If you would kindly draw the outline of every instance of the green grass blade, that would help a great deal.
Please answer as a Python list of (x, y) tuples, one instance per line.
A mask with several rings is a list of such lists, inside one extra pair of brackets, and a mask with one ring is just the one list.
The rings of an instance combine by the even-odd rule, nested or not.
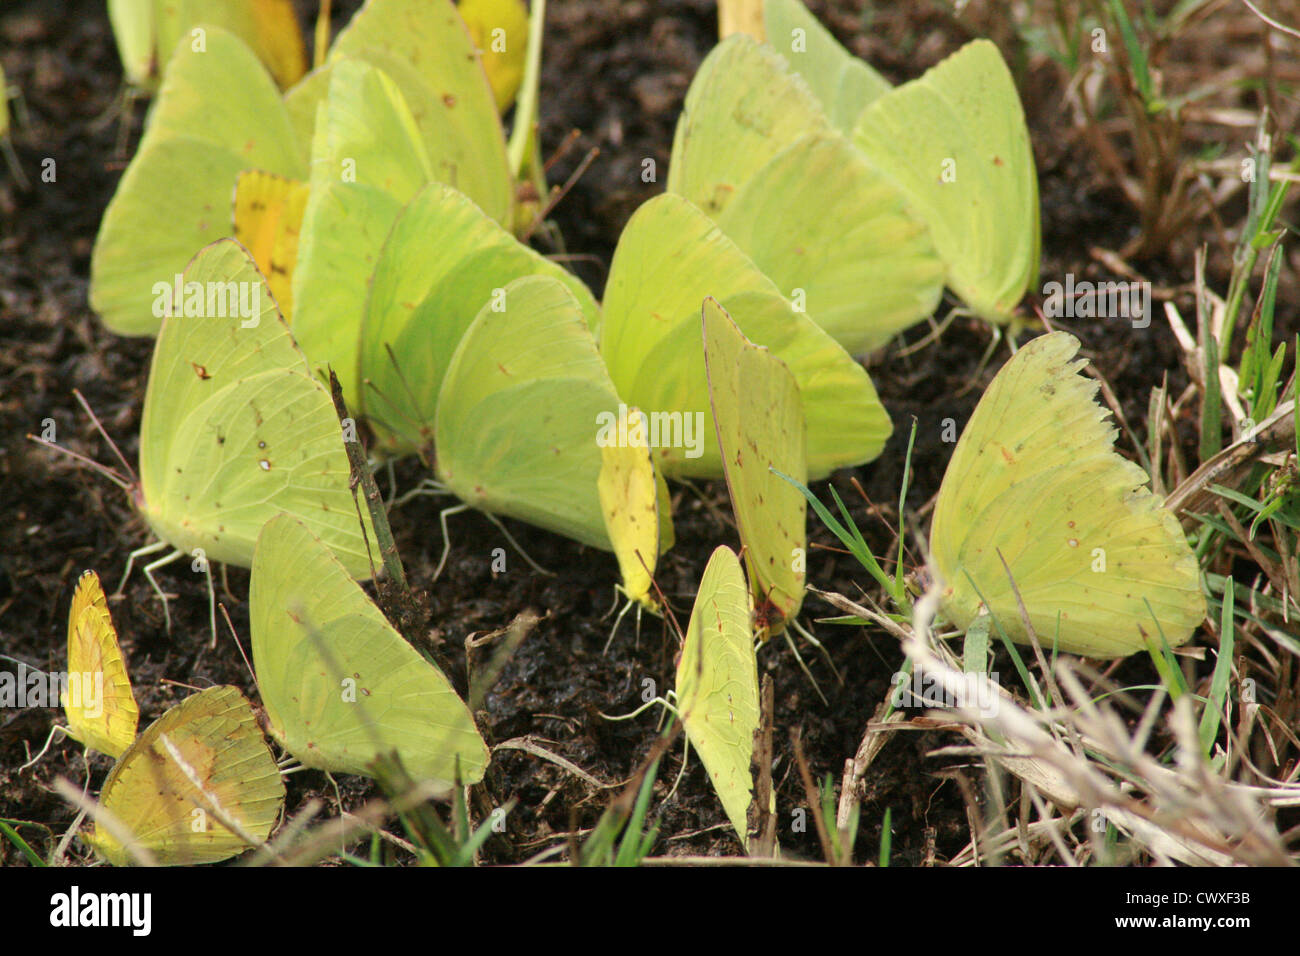
[(23, 823), (19, 821), (11, 821), (0, 818), (0, 831), (24, 856), (32, 866), (45, 868), (49, 865), (40, 857), (10, 823)]
[(1209, 699), (1203, 712), (1199, 727), (1199, 735), (1203, 750), (1207, 757), (1211, 756), (1214, 742), (1218, 734), (1228, 688), (1235, 637), (1234, 618), (1234, 594), (1233, 579), (1229, 577), (1225, 588), (1220, 619), (1220, 645), (1211, 684)]

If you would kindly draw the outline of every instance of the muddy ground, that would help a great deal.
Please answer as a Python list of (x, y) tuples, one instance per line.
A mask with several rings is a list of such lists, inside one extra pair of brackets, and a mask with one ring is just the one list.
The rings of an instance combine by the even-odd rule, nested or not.
[[(61, 667), (70, 592), (81, 569), (94, 567), (115, 588), (129, 552), (147, 541), (145, 529), (121, 491), (90, 470), (38, 448), (23, 437), (53, 418), (60, 441), (105, 463), (114, 461), (69, 392), (79, 388), (132, 463), (152, 343), (106, 333), (86, 304), (89, 257), (96, 228), (125, 163), (114, 155), (117, 124), (93, 125), (119, 91), (120, 71), (101, 0), (7, 3), (0, 15), (4, 70), (22, 91), (29, 123), (14, 133), (18, 154), (35, 184), (24, 192), (0, 170), (0, 651), (43, 667)], [(506, 573), (492, 573), (491, 549), (508, 546), (493, 524), (472, 513), (451, 518), (452, 557), (445, 575), (429, 584), (442, 546), (437, 512), (448, 503), (422, 498), (393, 511), (392, 521), (412, 584), (427, 593), (433, 610), (429, 643), (462, 693), (466, 686), (465, 638), (503, 627), (526, 609), (546, 615), (505, 669), (480, 714), (480, 727), (492, 744), (527, 735), (613, 788), (638, 768), (656, 735), (654, 715), (614, 724), (599, 717), (637, 707), (645, 677), (671, 688), (676, 640), (658, 619), (624, 625), (605, 656), (617, 567), (612, 556), (512, 522), (509, 530), (553, 577), (537, 576), (510, 550)], [(542, 95), (543, 140), (547, 154), (576, 128), (580, 146), (557, 162), (551, 181), (563, 181), (589, 147), (601, 153), (554, 213), (575, 269), (599, 294), (618, 233), (635, 207), (663, 187), (640, 181), (641, 159), (650, 156), (666, 170), (675, 119), (694, 69), (715, 40), (714, 7), (705, 0), (551, 0)], [(1138, 217), (1070, 127), (1060, 70), (1019, 43), (997, 4), (971, 3), (960, 19), (940, 3), (889, 4), (871, 15), (862, 0), (811, 4), (843, 39), (895, 81), (911, 78), (975, 35), (993, 35), (1018, 69), (1039, 168), (1043, 224), (1043, 278), (1103, 276), (1089, 250), (1121, 248), (1137, 229)], [(987, 328), (959, 319), (936, 345), (904, 358), (897, 342), (868, 363), (897, 430), (880, 460), (832, 479), (878, 553), (890, 544), (911, 418), (919, 421), (908, 507), (921, 509), (937, 492), (950, 448), (939, 440), (943, 418), (965, 422), (981, 389), (968, 387), (990, 338)], [(815, 628), (844, 679), (838, 684), (819, 654), (802, 649), (830, 704), (824, 707), (781, 641), (762, 649), (759, 669), (776, 683), (776, 780), (782, 844), (793, 855), (820, 859), (816, 835), (790, 829), (791, 810), (806, 804), (788, 737), (798, 730), (815, 776), (839, 775), (902, 659), (895, 640), (877, 631), (821, 625)], [(965, 776), (979, 794), (980, 767), (927, 754), (956, 738), (933, 732), (899, 734), (886, 746), (867, 777), (856, 859), (876, 859), (885, 810), (892, 810), (893, 862), (905, 865), (950, 858), (970, 840), (967, 809), (955, 776)], [(209, 649), (206, 592), (201, 576), (168, 569), (173, 629), (164, 632), (162, 609), (142, 576), (135, 575), (112, 608), (144, 718), (151, 720), (195, 686), (232, 682), (253, 695), (253, 681), (229, 636)], [(612, 795), (527, 752), (496, 753), (479, 808), (517, 800), (507, 829), (483, 849), (487, 863), (520, 862), (594, 822)], [(57, 839), (74, 814), (50, 789), (56, 775), (84, 781), (80, 746), (63, 741), (32, 770), (14, 770), (46, 737), (57, 710), (0, 714), (0, 816), (39, 824)], [(1187, 384), (1173, 340), (1158, 318), (1152, 332), (1087, 321), (1069, 323), (1114, 389), (1140, 437), (1150, 388), (1168, 371), (1172, 395)], [(666, 802), (682, 758), (678, 747), (661, 768), (655, 812), (662, 831), (656, 855), (739, 854), (740, 846), (697, 759)], [(684, 626), (705, 558), (718, 543), (738, 544), (722, 483), (674, 490), (678, 546), (661, 561), (658, 579)], [(1210, 278), (1222, 291), (1228, 262), (1222, 230), (1209, 218), (1163, 253), (1133, 264), (1159, 284), (1189, 284), (1196, 243), (1210, 245)], [(810, 583), (852, 595), (871, 583), (851, 559), (824, 549), (809, 560)], [(333, 804), (333, 788), (313, 771), (289, 776), (288, 814), (316, 795)], [(230, 568), (227, 606), (240, 637), (247, 641), (247, 571)], [(363, 779), (341, 778), (344, 801), (353, 810), (373, 791)], [(1192, 45), (1179, 61), (1192, 76), (1202, 60), (1231, 54)], [(1280, 304), (1283, 341), (1295, 332), (1294, 296)], [(419, 467), (406, 463), (395, 474), (403, 491), (421, 479)], [(39, 183), (39, 163), (48, 156), (57, 162), (57, 183)], [(849, 482), (856, 476), (888, 524), (873, 516)], [(828, 606), (810, 596), (804, 620), (828, 615)], [(829, 546), (833, 539), (813, 518), (810, 540)], [(1252, 92), (1232, 94), (1236, 107), (1258, 110)], [(1002, 350), (975, 382), (982, 387), (1006, 355)], [(0, 862), (21, 862), (13, 847), (0, 840)], [(1230, 224), (1240, 218), (1240, 198), (1219, 213)], [(108, 764), (99, 757), (90, 766), (96, 788)], [(130, 148), (137, 142), (143, 106), (133, 114)], [(1227, 147), (1239, 151), (1250, 131), (1242, 129)], [(48, 849), (39, 830), (25, 829), (28, 840)]]

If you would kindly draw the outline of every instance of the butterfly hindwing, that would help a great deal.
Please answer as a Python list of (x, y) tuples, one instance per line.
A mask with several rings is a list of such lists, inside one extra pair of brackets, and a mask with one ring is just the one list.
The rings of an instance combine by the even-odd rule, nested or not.
[[(233, 240), (222, 240), (201, 250), (183, 276), (182, 309), (201, 293), (203, 315), (176, 314), (165, 320), (155, 348), (141, 428), (141, 478), (146, 518), (157, 535), (186, 553), (201, 548), (206, 559), (250, 567), (257, 535), (266, 519), (287, 510), (306, 522), (331, 546), (355, 576), (368, 577), (371, 565), (349, 485), (350, 471), (342, 440), (342, 430), (328, 392), (311, 375), (248, 252)], [(208, 292), (224, 304), (224, 317), (208, 306)]]
[(71, 605), (68, 630), (68, 681), (77, 680), (78, 686), (67, 691), (61, 700), (72, 736), (89, 748), (118, 758), (136, 737), (139, 712), (103, 590), (97, 574), (87, 570), (78, 581)]
[(757, 667), (750, 621), (751, 606), (740, 562), (734, 552), (724, 546), (715, 550), (703, 573), (675, 677), (678, 706), (689, 740), (700, 756), (742, 844), (747, 844), (747, 814), (753, 791), (751, 765), (754, 733), (759, 723)]
[(462, 784), (481, 780), (489, 755), (469, 712), (445, 676), (400, 636), (325, 546), (299, 521), (287, 514), (269, 520), (261, 532), (252, 571), (250, 613), (254, 665), (273, 736), (305, 766), (346, 773), (369, 774), (373, 760), (394, 748), (413, 777), (450, 786), (458, 772)]
[(255, 840), (266, 840), (279, 819), (285, 793), (280, 774), (251, 706), (237, 687), (215, 686), (184, 699), (147, 728), (117, 762), (101, 790), (100, 803), (134, 836), (131, 844), (124, 843), (101, 821), (85, 839), (101, 856), (116, 866), (137, 861), (127, 846), (141, 847), (161, 865), (183, 865), (219, 862), (250, 848), (244, 839), (223, 825), (211, 808), (215, 805)]
[(704, 346), (710, 394), (727, 483), (745, 555), (755, 606), (764, 609), (769, 633), (779, 633), (802, 605), (805, 575), (803, 565), (806, 542), (806, 500), (782, 475), (807, 483), (803, 410), (797, 383), (788, 368), (768, 350), (749, 342), (729, 315), (711, 298), (703, 303)]
[(1083, 363), (1072, 360), (1080, 345), (1074, 337), (1060, 331), (1035, 339), (1019, 350), (998, 374), (979, 403), (955, 449), (936, 502), (931, 533), (931, 552), (945, 587), (942, 602), (946, 617), (964, 629), (985, 606), (1014, 640), (1029, 642), (1016, 597), (1017, 590), (1040, 641), (1048, 648), (1059, 637), (1060, 650), (1099, 657), (1124, 656), (1144, 648), (1143, 635), (1162, 636), (1172, 647), (1185, 642), (1206, 613), (1197, 563), (1176, 520), (1149, 489), (1147, 474), (1113, 450), (1115, 431), (1095, 398), (1097, 383), (1078, 374)]
[(481, 510), (514, 517), (608, 551), (612, 546), (601, 509), (598, 484), (603, 459), (596, 438), (601, 415), (613, 413), (620, 403), (577, 299), (563, 282), (542, 274), (518, 279), (504, 287), (502, 309), (486, 302), (458, 345), (444, 378), (436, 410), (437, 470), (439, 479), (463, 501)]

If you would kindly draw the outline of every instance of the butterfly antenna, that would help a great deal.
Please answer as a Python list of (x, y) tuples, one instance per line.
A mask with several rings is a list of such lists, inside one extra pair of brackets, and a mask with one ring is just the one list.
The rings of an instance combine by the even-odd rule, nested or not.
[(664, 617), (677, 637), (679, 644), (683, 644), (685, 640), (685, 635), (674, 614), (670, 604), (652, 575), (649, 581), (659, 598), (660, 607), (663, 609)]
[(550, 173), (555, 164), (567, 154), (577, 142), (582, 134), (577, 128), (573, 128), (565, 137), (559, 146), (554, 150), (549, 159), (545, 161), (543, 168), (545, 173)]
[(230, 632), (242, 660), (258, 691), (259, 696), (261, 696), (260, 683), (236, 631), (224, 603), (219, 603), (218, 606)]
[(99, 419), (80, 391), (74, 388), (72, 393), (124, 468), (134, 484), (139, 484), (139, 479), (131, 465), (125, 458), (116, 442), (109, 436)]
[(520, 241), (527, 242), (533, 233), (553, 211), (585, 173), (600, 152), (598, 148), (592, 147), (578, 166), (561, 187), (552, 191), (551, 195), (546, 204), (537, 214), (533, 220), (520, 237)]
[(60, 724), (54, 724), (51, 728), (50, 732), (43, 746), (39, 752), (25, 763), (17, 768), (17, 772), (21, 773), (25, 769), (38, 763), (45, 755), (49, 750), (57, 736), (70, 736), (69, 730)]
[[(432, 445), (431, 430), (428, 422), (416, 418), (406, 412), (400, 407), (381, 389), (369, 378), (362, 380), (365, 387), (377, 397), (409, 427), (420, 433), (426, 444)], [(413, 389), (404, 374), (390, 344), (385, 343), (385, 348), (391, 365), (411, 406), (415, 407), (417, 403)], [(430, 467), (430, 461), (425, 449), (422, 445), (416, 451), (425, 467)], [(368, 413), (369, 419), (389, 427), (383, 418), (372, 411)]]
[(111, 468), (72, 450), (38, 436), (27, 434), (27, 438), (49, 449), (72, 458), (88, 467), (117, 486), (129, 495), (133, 493), (135, 485)]

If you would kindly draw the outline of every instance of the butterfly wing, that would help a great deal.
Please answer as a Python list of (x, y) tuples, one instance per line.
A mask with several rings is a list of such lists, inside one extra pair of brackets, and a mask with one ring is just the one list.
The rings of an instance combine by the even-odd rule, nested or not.
[(489, 755), (469, 712), (444, 675), (400, 636), (324, 545), (290, 514), (269, 520), (261, 534), (252, 571), (250, 614), (254, 666), (273, 736), (304, 765), (337, 772), (367, 774), (374, 758), (395, 749), (412, 776), (451, 785), (458, 771), (463, 784), (481, 781)]
[(187, 0), (187, 28), (196, 23), (210, 24), (223, 28), (240, 37), (263, 63), (281, 88), (289, 88), (307, 72), (307, 59), (302, 33), (291, 0)]
[(444, 379), (436, 413), (437, 476), (465, 502), (481, 510), (511, 516), (609, 551), (612, 546), (605, 525), (597, 486), (603, 457), (595, 439), (601, 416), (617, 409), (620, 401), (599, 354), (578, 300), (562, 282), (544, 275), (521, 278), (504, 287), (500, 311), (491, 303), (484, 305), (458, 345)]
[(68, 641), (68, 670), (70, 682), (75, 678), (79, 685), (63, 696), (62, 703), (72, 736), (89, 748), (117, 758), (129, 747), (136, 734), (139, 712), (100, 581), (95, 571), (85, 571), (77, 583), (69, 616)]
[(380, 253), (370, 285), (361, 340), (361, 378), (369, 383), (363, 395), (363, 407), (377, 428), (380, 444), (390, 451), (415, 449), (428, 444), (439, 396), (452, 356), (475, 317), (488, 303), (504, 306), (503, 291), (512, 280), (532, 275), (547, 276), (562, 283), (577, 300), (585, 324), (594, 326), (600, 311), (593, 296), (581, 281), (523, 244), (487, 216), (469, 198), (449, 187), (435, 182), (416, 195), (397, 218)]
[(287, 322), (291, 322), (293, 313), (292, 279), (297, 260), (299, 235), (309, 191), (308, 184), (258, 170), (244, 170), (237, 177), (233, 215), (233, 237), (248, 249), (258, 268), (267, 279), (268, 286)]
[(144, 89), (151, 88), (156, 82), (160, 68), (158, 52), (158, 19), (156, 6), (153, 0), (108, 0), (107, 9), (110, 23), (127, 83), (135, 87)]
[(995, 45), (988, 40), (975, 40), (915, 80), (877, 97), (860, 116), (852, 139), (872, 163), (902, 187), (913, 209), (928, 225), (938, 253), (947, 266), (948, 284), (974, 312), (991, 322), (1005, 323), (1038, 273), (1040, 230), (1036, 172), (1022, 108), (1012, 78)]
[(842, 132), (849, 133), (861, 111), (874, 99), (891, 89), (889, 82), (866, 63), (846, 50), (799, 0), (763, 0), (763, 16), (767, 43), (782, 54), (791, 66), (805, 81), (825, 110), (833, 125)]
[(1198, 567), (1176, 520), (1148, 489), (1146, 473), (1113, 451), (1115, 430), (1105, 423), (1106, 413), (1094, 399), (1098, 384), (1077, 374), (1083, 362), (1072, 361), (1079, 341), (1059, 331), (1033, 340), (1008, 361), (983, 396), (954, 451), (935, 506), (930, 547), (944, 587), (943, 611), (958, 627), (966, 627), (981, 610), (981, 593), (988, 609), (1015, 641), (1029, 642), (1004, 559), (1040, 641), (1049, 648), (1055, 639), (1062, 650), (1097, 657), (1119, 657), (1143, 649), (1143, 635), (1162, 634), (1172, 647), (1185, 642), (1206, 613)]
[(474, 44), (478, 50), (493, 93), (498, 110), (503, 113), (513, 104), (523, 78), (528, 44), (529, 12), (523, 0), (459, 0), (457, 8), (469, 31)]
[(717, 220), (720, 227), (788, 297), (799, 294), (813, 320), (850, 353), (858, 354), (883, 345), (898, 332), (933, 312), (943, 290), (944, 272), (924, 224), (905, 209), (901, 191), (867, 163), (860, 153), (838, 134), (817, 134), (803, 137), (779, 152), (742, 185)]
[(775, 471), (806, 483), (804, 420), (798, 385), (787, 367), (773, 353), (748, 341), (731, 317), (711, 298), (703, 304), (704, 351), (718, 441), (723, 455), (726, 478), (744, 550), (755, 605), (776, 611), (769, 623), (771, 633), (779, 633), (801, 607), (804, 590), (803, 554), (806, 544), (806, 499)]
[(780, 150), (804, 134), (830, 130), (830, 125), (816, 97), (801, 78), (789, 72), (778, 53), (743, 34), (733, 34), (719, 43), (704, 60), (691, 84), (675, 132), (666, 190), (687, 198), (709, 216), (715, 216), (727, 206), (736, 191)]
[[(668, 492), (663, 478), (654, 469), (648, 447), (644, 444), (610, 442), (601, 445), (602, 464), (598, 479), (598, 491), (608, 534), (618, 561), (624, 589), (630, 598), (655, 612), (659, 606), (651, 594), (652, 577), (659, 555), (673, 544), (673, 533)], [(628, 424), (635, 423), (640, 415), (639, 409), (629, 409), (626, 418)]]
[(708, 217), (683, 198), (671, 194), (651, 199), (633, 215), (618, 242), (606, 290), (600, 337), (601, 351), (621, 397), (651, 415), (678, 413), (685, 418), (700, 412), (706, 420), (698, 448), (665, 445), (654, 449), (656, 467), (668, 476), (721, 477), (721, 460), (713, 441), (708, 390), (700, 341), (700, 302), (711, 295), (736, 318), (747, 338), (770, 348), (796, 376), (806, 412), (808, 477), (823, 477), (838, 467), (865, 462), (878, 455), (893, 427), (864, 369), (805, 313), (796, 311), (777, 289)]
[(715, 549), (702, 577), (676, 673), (678, 706), (688, 738), (698, 753), (743, 845), (747, 843), (747, 812), (753, 796), (752, 770), (753, 736), (759, 722), (757, 667), (750, 624), (751, 606), (740, 564), (734, 552), (724, 546)]
[[(162, 865), (186, 865), (219, 862), (249, 849), (244, 839), (221, 823), (211, 809), (215, 805), (253, 839), (266, 840), (279, 819), (285, 793), (278, 769), (251, 707), (237, 687), (215, 686), (188, 697), (149, 726), (117, 762), (102, 788), (99, 803), (133, 834), (130, 843), (124, 843), (99, 821), (85, 838), (101, 857), (118, 866), (136, 861), (129, 847), (145, 849)], [(183, 766), (168, 748), (163, 736), (175, 749)], [(202, 788), (190, 779), (192, 771)]]
[(361, 328), (369, 287), (382, 248), (403, 206), (429, 181), (434, 169), (405, 90), (386, 73), (362, 59), (342, 59), (312, 77), (327, 78), (328, 97), (317, 104), (311, 154), (312, 177), (301, 229), (298, 265), (293, 275), (294, 335), (317, 371), (329, 366), (338, 373), (348, 408), (361, 412), (364, 394), (358, 369)]
[(371, 0), (338, 35), (330, 53), (329, 63), (353, 56), (381, 68), (402, 88), (433, 163), (433, 177), (470, 196), (489, 217), (500, 223), (512, 222), (513, 185), (506, 154), (504, 134), (491, 88), (468, 30), (450, 0)]
[(284, 510), (298, 516), (340, 556), (352, 575), (370, 576), (369, 557), (349, 485), (350, 472), (338, 420), (328, 391), (313, 379), (253, 261), (235, 240), (221, 240), (201, 250), (184, 274), (186, 288), (239, 294), (241, 305), (253, 306), (256, 313), (246, 320), (238, 309), (226, 308), (227, 315), (173, 316), (165, 321), (155, 349), (145, 401), (141, 433), (141, 475), (146, 517), (157, 536), (188, 553), (200, 547), (208, 560), (250, 566), (258, 533), (266, 520)]
[(155, 335), (162, 320), (154, 306), (155, 286), (182, 272), (196, 248), (230, 234), (230, 223), (218, 210), (228, 209), (232, 187), (240, 170), (256, 167), (281, 176), (302, 179), (307, 174), (276, 85), (258, 60), (237, 37), (217, 28), (208, 29), (205, 52), (197, 53), (182, 43), (169, 69), (139, 147), (106, 210), (92, 253), (90, 303), (111, 330), (126, 335)]

